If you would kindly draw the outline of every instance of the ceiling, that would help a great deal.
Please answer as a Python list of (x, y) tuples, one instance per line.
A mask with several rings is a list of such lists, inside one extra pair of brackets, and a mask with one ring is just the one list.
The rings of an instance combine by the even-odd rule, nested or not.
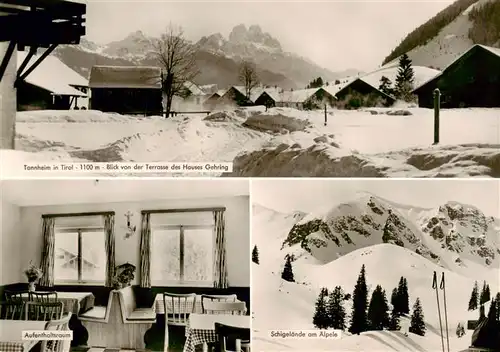
[(2, 200), (18, 206), (33, 206), (100, 203), (149, 201), (175, 199), (210, 198), (249, 195), (249, 181), (242, 179), (189, 179), (174, 179), (170, 178), (161, 180), (141, 179), (126, 180), (120, 179), (93, 180), (89, 179), (69, 180), (12, 180), (2, 181), (0, 185)]

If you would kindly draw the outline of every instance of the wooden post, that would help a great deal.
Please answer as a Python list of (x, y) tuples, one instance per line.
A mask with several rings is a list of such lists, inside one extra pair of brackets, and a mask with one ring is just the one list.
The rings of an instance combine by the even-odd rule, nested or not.
[(439, 132), (440, 124), (440, 95), (441, 95), (440, 91), (437, 87), (434, 91), (434, 145), (435, 145), (439, 144), (440, 130)]
[(324, 108), (324, 126), (327, 126), (327, 107), (325, 103)]

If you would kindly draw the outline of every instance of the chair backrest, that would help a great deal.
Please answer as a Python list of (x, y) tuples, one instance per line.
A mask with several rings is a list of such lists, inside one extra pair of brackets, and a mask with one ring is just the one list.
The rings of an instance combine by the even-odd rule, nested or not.
[(163, 292), (164, 309), (166, 318), (168, 324), (173, 325), (179, 325), (186, 326), (188, 321), (189, 315), (190, 314), (195, 312), (196, 298), (196, 293), (186, 294), (179, 294), (169, 293)]
[(131, 286), (130, 286), (117, 290), (119, 297), (119, 301), (121, 309), (122, 317), (125, 321), (132, 313), (136, 308), (136, 299), (133, 290)]
[(246, 315), (246, 302), (226, 302), (210, 301), (206, 301), (204, 308), (204, 313), (209, 314), (219, 314), (242, 315)]
[(215, 329), (220, 352), (227, 352), (232, 351), (241, 352), (241, 344), (242, 340), (246, 341), (250, 341), (250, 328), (245, 328), (235, 327), (215, 322)]
[[(4, 292), (5, 296), (5, 300), (8, 302), (15, 301), (27, 301), (29, 296), (29, 291), (15, 291), (5, 290)], [(27, 299), (23, 299), (23, 294), (26, 298)]]
[[(41, 346), (41, 352), (69, 352), (71, 344), (71, 340), (43, 340)], [(69, 331), (69, 322), (73, 313), (69, 312), (61, 318), (48, 321), (45, 326), (45, 330)]]
[(49, 303), (50, 302), (57, 302), (57, 292), (55, 291), (48, 291), (44, 292), (38, 291), (34, 291), (36, 292), (30, 292), (29, 295), (29, 300), (32, 301)]
[(25, 302), (15, 301), (8, 301), (10, 302), (4, 301), (6, 302), (0, 302), (0, 319), (9, 320), (25, 320), (25, 315), (24, 313), (25, 309)]
[(63, 303), (59, 301), (60, 302), (43, 302), (31, 301), (26, 303), (26, 312), (25, 319), (28, 320), (46, 321), (53, 320), (57, 320), (61, 319), (63, 312)]
[(208, 295), (202, 294), (201, 297), (201, 303), (203, 312), (205, 312), (204, 303), (208, 301), (229, 302), (236, 302), (237, 298), (237, 294), (221, 295)]

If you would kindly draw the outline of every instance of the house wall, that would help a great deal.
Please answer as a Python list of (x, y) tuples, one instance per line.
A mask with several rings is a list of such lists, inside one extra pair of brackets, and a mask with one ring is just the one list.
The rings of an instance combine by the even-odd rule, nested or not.
[(260, 95), (258, 99), (256, 99), (255, 104), (257, 106), (275, 107), (276, 105), (276, 104), (275, 100), (271, 98), (268, 94), (264, 93)]
[[(17, 50), (15, 50), (9, 62), (5, 73), (0, 82), (0, 119), (1, 123), (0, 128), (0, 149), (14, 149), (15, 130), (16, 108), (16, 91), (14, 87), (17, 71)], [(8, 42), (0, 42), (0, 60), (3, 60), (8, 47)]]
[(0, 286), (18, 283), (23, 280), (22, 268), (20, 259), (21, 255), (22, 234), (20, 230), (21, 210), (18, 206), (11, 204), (2, 199), (1, 210), (0, 245), (1, 256), (0, 263)]
[(480, 47), (476, 47), (469, 52), (462, 56), (460, 60), (452, 64), (440, 77), (420, 88), (417, 92), (420, 107), (433, 108), (433, 92), (435, 88), (439, 88), (441, 92), (441, 108), (448, 108), (475, 107), (500, 107), (500, 58)]
[(40, 110), (53, 108), (53, 97), (50, 92), (44, 89), (30, 84), (26, 82), (21, 82), (17, 89), (17, 111)]
[(162, 115), (163, 110), (162, 99), (163, 99), (161, 89), (133, 89), (121, 88), (119, 89), (91, 88), (91, 109), (106, 112), (113, 112), (123, 114), (134, 114), (157, 115)]
[[(228, 268), (228, 278), (230, 286), (241, 287), (250, 287), (250, 241), (249, 196), (244, 196), (227, 198), (191, 200), (180, 200), (149, 202), (123, 203), (110, 203), (75, 205), (31, 207), (25, 207), (21, 209), (21, 225), (19, 231), (22, 237), (23, 250), (19, 265), (24, 268), (31, 260), (36, 263), (40, 263), (42, 246), (41, 225), (41, 215), (51, 213), (93, 212), (104, 211), (115, 211), (115, 230), (116, 240), (115, 244), (116, 266), (128, 262), (139, 268), (140, 224), (141, 220), (140, 211), (148, 209), (162, 209), (208, 207), (226, 206), (226, 245)], [(126, 218), (124, 214), (129, 211), (133, 213), (131, 220), (133, 226), (137, 226), (137, 232), (130, 239), (125, 239)], [(138, 275), (137, 273), (134, 284), (138, 284)]]

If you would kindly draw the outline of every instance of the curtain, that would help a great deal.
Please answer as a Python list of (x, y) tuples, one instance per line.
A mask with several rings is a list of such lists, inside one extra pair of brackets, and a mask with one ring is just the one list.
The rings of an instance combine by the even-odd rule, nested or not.
[(151, 263), (151, 234), (150, 213), (143, 213), (141, 223), (141, 231), (140, 254), (140, 287), (151, 288), (151, 272), (150, 267)]
[(214, 216), (215, 224), (215, 234), (214, 263), (214, 288), (224, 289), (228, 287), (227, 268), (226, 256), (225, 241), (225, 219), (223, 210), (217, 210), (213, 212)]
[(115, 272), (115, 232), (114, 234), (115, 214), (107, 214), (103, 216), (104, 218), (105, 240), (106, 262), (106, 268), (105, 287), (113, 287), (113, 280)]
[(42, 217), (42, 231), (43, 243), (41, 261), (41, 269), (43, 272), (42, 278), (40, 280), (40, 285), (47, 287), (52, 287), (54, 284), (54, 272), (55, 238), (55, 234), (54, 230), (55, 224), (55, 218), (51, 217)]

